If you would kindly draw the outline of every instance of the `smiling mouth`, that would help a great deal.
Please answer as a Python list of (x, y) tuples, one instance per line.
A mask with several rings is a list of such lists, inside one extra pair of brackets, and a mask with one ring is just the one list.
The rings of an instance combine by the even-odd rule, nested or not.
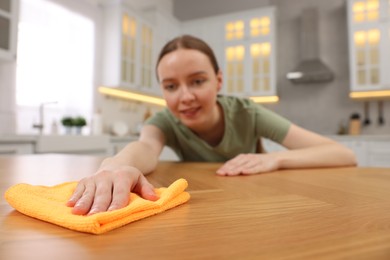
[(182, 110), (179, 112), (186, 117), (192, 117), (196, 115), (196, 114), (200, 109), (200, 107), (195, 107), (197, 108), (193, 108)]

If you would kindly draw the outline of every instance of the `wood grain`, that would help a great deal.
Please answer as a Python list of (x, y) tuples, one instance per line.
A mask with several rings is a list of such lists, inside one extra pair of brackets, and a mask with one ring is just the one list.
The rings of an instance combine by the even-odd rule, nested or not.
[[(221, 177), (214, 174), (220, 164), (210, 163), (187, 163), (165, 162), (159, 164), (158, 169), (147, 177), (156, 187), (167, 186), (178, 178), (188, 179), (191, 198), (188, 203), (158, 215), (141, 220), (99, 236), (75, 232), (25, 216), (13, 210), (2, 197), (0, 207), (1, 232), (0, 237), (0, 259), (110, 259), (146, 259), (150, 258), (169, 259), (390, 259), (390, 169), (378, 168), (343, 168), (287, 170), (253, 176)], [(76, 180), (94, 173), (102, 159), (98, 157), (63, 155), (52, 155), (0, 157), (0, 190), (2, 195), (9, 186), (22, 182), (38, 185), (54, 185), (62, 182)]]

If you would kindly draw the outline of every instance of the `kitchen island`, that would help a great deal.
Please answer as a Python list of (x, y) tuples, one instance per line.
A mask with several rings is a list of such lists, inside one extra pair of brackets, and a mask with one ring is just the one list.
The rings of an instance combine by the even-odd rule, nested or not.
[[(2, 197), (0, 207), (0, 220), (2, 224), (0, 236), (0, 259), (108, 259), (113, 257), (117, 259), (263, 259), (390, 259), (390, 168), (343, 168), (286, 170), (252, 176), (222, 177), (214, 175), (219, 163), (193, 163), (161, 162), (156, 170), (147, 177), (155, 187), (167, 186), (179, 178), (185, 178), (189, 184), (190, 201), (163, 213), (135, 222), (101, 235), (84, 234), (31, 218), (13, 210)], [(103, 157), (74, 155), (21, 155), (9, 157), (0, 157), (0, 190), (3, 195), (8, 187), (21, 182), (36, 185), (50, 186), (92, 175)]]

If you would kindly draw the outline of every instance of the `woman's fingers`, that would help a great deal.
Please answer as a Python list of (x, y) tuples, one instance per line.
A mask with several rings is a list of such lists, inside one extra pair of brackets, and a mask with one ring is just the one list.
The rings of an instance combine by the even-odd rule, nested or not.
[(119, 209), (125, 207), (129, 202), (129, 192), (130, 194), (132, 184), (130, 180), (127, 179), (117, 178), (114, 181), (113, 185), (112, 196), (112, 200), (108, 208), (108, 211), (111, 211)]
[(225, 163), (220, 169), (218, 169), (216, 173), (219, 175), (223, 175), (232, 176), (242, 174), (254, 174), (264, 172), (268, 172), (276, 170), (278, 167), (276, 161), (274, 157), (268, 154), (242, 154)]
[(85, 188), (85, 186), (83, 182), (81, 181), (77, 184), (76, 188), (73, 193), (71, 197), (68, 201), (66, 205), (70, 207), (73, 207), (82, 196), (84, 192)]
[(94, 200), (95, 192), (96, 189), (95, 184), (93, 181), (89, 181), (85, 182), (85, 189), (81, 197), (75, 204), (72, 210), (72, 213), (78, 215), (83, 215), (87, 214), (90, 210)]
[(152, 184), (150, 184), (148, 180), (142, 175), (141, 175), (136, 186), (135, 187), (134, 191), (139, 194), (140, 194), (142, 198), (153, 201), (157, 200), (159, 198), (155, 192), (154, 193), (154, 188)]
[(83, 179), (77, 186), (72, 196), (67, 203), (67, 206), (73, 207), (72, 214), (83, 215), (87, 214), (90, 215), (101, 212), (110, 211), (122, 208), (128, 205), (131, 191), (137, 193), (145, 199), (155, 201), (159, 197), (155, 194), (153, 185), (150, 184), (141, 172), (132, 167), (130, 168), (124, 167), (119, 169), (108, 171), (104, 170), (91, 177)]
[(226, 162), (221, 168), (217, 170), (217, 174), (222, 175), (237, 175), (243, 172), (241, 172), (241, 171), (249, 161), (248, 155), (245, 154), (241, 154), (236, 157)]
[(107, 180), (105, 181), (100, 181), (96, 183), (96, 189), (93, 201), (93, 204), (91, 208), (88, 213), (88, 215), (96, 214), (97, 213), (107, 211), (111, 203), (112, 199), (112, 193), (113, 185), (111, 181)]

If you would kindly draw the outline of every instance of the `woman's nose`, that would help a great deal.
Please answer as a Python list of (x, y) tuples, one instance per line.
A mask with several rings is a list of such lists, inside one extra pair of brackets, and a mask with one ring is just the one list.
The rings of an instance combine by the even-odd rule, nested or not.
[(181, 93), (181, 97), (180, 98), (182, 102), (187, 102), (191, 101), (195, 99), (195, 97), (194, 92), (193, 94), (189, 87), (185, 86), (183, 86), (182, 89)]

